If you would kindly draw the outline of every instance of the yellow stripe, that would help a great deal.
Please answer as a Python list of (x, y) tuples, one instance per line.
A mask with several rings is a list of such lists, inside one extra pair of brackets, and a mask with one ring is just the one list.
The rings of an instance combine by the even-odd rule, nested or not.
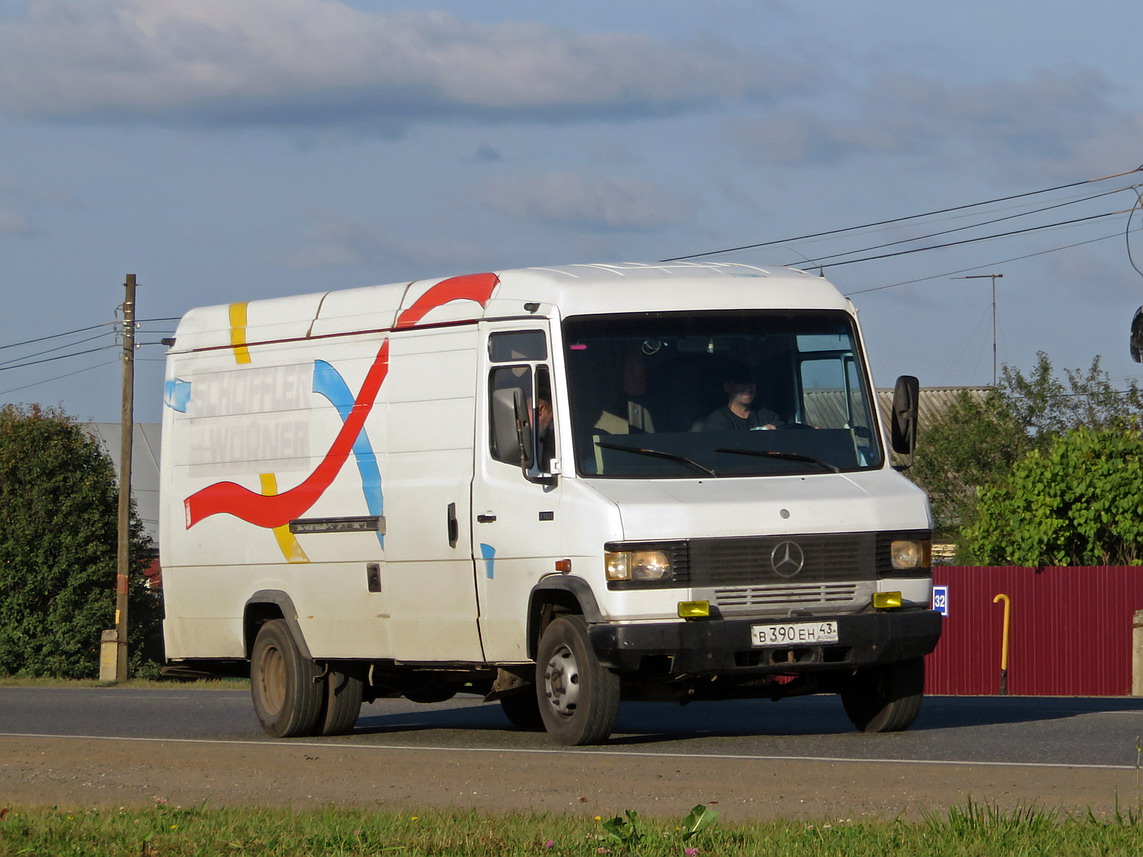
[(236, 362), (240, 364), (251, 363), (251, 358), (246, 343), (247, 309), (247, 302), (229, 304), (229, 317), (231, 328), (231, 344), (234, 350)]
[[(288, 524), (273, 528), (273, 533), (286, 560), (291, 563), (306, 563), (310, 561), (294, 534), (290, 532)], [(263, 496), (273, 496), (277, 494), (276, 476), (272, 473), (260, 474), (261, 489)]]

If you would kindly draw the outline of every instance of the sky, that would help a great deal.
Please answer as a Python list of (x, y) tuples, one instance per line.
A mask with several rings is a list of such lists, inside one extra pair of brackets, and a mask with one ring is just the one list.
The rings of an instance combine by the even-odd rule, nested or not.
[(1027, 372), (1044, 351), (1058, 371), (1100, 364), (1120, 388), (1143, 374), (1127, 353), (1129, 320), (1143, 300), (1143, 215), (1134, 186), (1143, 180), (1143, 57), (1137, 43), (1143, 12), (1134, 0), (920, 3), (901, 0), (582, 0), (578, 3), (330, 0), (0, 0), (0, 403), (42, 403), (89, 421), (120, 420), (121, 360), (115, 323), (127, 273), (138, 277), (135, 420), (160, 420), (164, 337), (190, 307), (532, 265), (659, 260), (688, 256), (820, 270), (857, 305), (876, 384), (888, 387), (900, 373), (915, 374), (924, 386), (987, 385), (998, 362)]

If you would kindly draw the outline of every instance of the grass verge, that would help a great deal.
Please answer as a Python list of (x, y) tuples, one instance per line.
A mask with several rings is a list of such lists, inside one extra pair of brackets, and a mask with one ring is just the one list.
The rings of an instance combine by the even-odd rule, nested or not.
[(1040, 809), (1001, 810), (970, 804), (918, 822), (843, 820), (815, 823), (786, 821), (749, 825), (723, 825), (708, 816), (702, 824), (694, 824), (695, 812), (677, 823), (642, 820), (633, 810), (612, 819), (586, 819), (559, 815), (512, 813), (492, 816), (469, 812), (419, 814), (341, 810), (306, 811), (182, 808), (159, 804), (147, 809), (67, 811), (56, 809), (0, 807), (0, 856), (49, 855), (53, 857), (180, 857), (194, 855), (257, 855), (261, 857), (304, 857), (308, 855), (464, 855), (468, 857), (531, 855), (631, 855), (686, 857), (713, 855), (772, 855), (784, 857), (906, 857), (979, 857), (983, 855), (1025, 855), (1135, 857), (1143, 851), (1143, 825), (1135, 811), (1124, 811), (1106, 819), (1088, 816), (1067, 816)]
[(178, 679), (130, 679), (122, 683), (112, 682), (102, 682), (97, 679), (79, 679), (37, 678), (0, 675), (0, 687), (59, 688), (122, 688), (137, 689), (141, 688), (156, 689), (237, 689), (241, 690), (249, 688), (249, 680), (244, 678), (182, 680)]

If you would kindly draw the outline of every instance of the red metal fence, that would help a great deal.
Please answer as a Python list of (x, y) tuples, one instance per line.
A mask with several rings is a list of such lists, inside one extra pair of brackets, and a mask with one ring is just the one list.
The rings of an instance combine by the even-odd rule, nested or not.
[(959, 695), (988, 695), (1000, 692), (1003, 604), (994, 602), (996, 595), (1007, 595), (1011, 602), (1007, 691), (1011, 695), (1130, 696), (1132, 684), (1132, 615), (1143, 608), (1143, 567), (938, 567), (934, 568), (934, 586), (947, 588), (947, 611), (942, 638), (935, 652), (927, 658), (926, 693)]

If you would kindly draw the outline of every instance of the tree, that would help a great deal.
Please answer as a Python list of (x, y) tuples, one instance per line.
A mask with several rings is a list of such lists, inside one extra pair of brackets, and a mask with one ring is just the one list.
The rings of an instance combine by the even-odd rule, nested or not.
[[(113, 463), (97, 442), (61, 411), (33, 406), (0, 407), (0, 575), (0, 673), (25, 676), (94, 677), (98, 671), (100, 632), (114, 626), (114, 611), (117, 544), (118, 492)], [(157, 595), (147, 590), (141, 572), (147, 544), (133, 508), (131, 518), (130, 630), (129, 651), (135, 671), (155, 655), (153, 646), (160, 613)]]
[(929, 493), (934, 519), (934, 529), (939, 535), (957, 541), (960, 530), (974, 519), (980, 490), (1007, 473), (1018, 459), (1033, 446), (1001, 390), (991, 389), (981, 398), (974, 397), (966, 390), (960, 392), (948, 409), (942, 412), (928, 425), (922, 424), (915, 459), (907, 474)]
[(975, 521), (964, 530), (962, 548), (975, 564), (1054, 565), (1143, 565), (1143, 440), (1137, 431), (1123, 427), (1099, 429), (1081, 427), (1054, 437), (1045, 451), (1033, 450), (1016, 463), (1007, 479), (983, 489)]
[(1001, 389), (1013, 414), (1037, 447), (1043, 449), (1058, 435), (1078, 427), (1097, 428), (1135, 423), (1143, 409), (1143, 392), (1134, 380), (1127, 381), (1125, 390), (1116, 389), (1107, 373), (1101, 367), (1101, 357), (1097, 355), (1088, 371), (1064, 369), (1066, 382), (1056, 378), (1048, 357), (1044, 352), (1038, 352), (1036, 366), (1027, 377), (1006, 365), (1002, 371)]
[(1063, 380), (1057, 378), (1047, 354), (1039, 352), (1036, 365), (1027, 376), (1005, 364), (999, 385), (980, 399), (963, 392), (951, 407), (920, 428), (917, 456), (908, 476), (930, 492), (935, 528), (941, 536), (960, 543), (960, 533), (975, 521), (978, 502), (984, 490), (1008, 479), (1016, 462), (1033, 450), (1045, 450), (1061, 435), (1079, 426), (1096, 429), (1136, 425), (1143, 410), (1143, 392), (1133, 380), (1117, 391), (1096, 356), (1088, 370), (1065, 370)]

